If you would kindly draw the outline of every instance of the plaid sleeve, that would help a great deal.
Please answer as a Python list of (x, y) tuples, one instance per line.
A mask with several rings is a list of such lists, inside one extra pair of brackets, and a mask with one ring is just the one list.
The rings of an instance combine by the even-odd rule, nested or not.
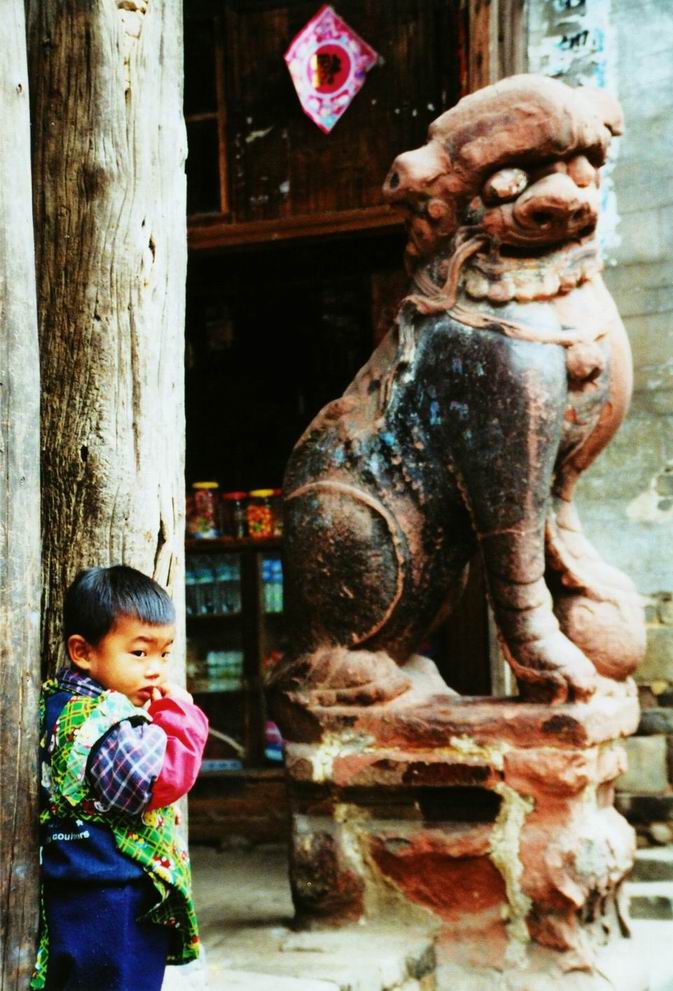
[(93, 752), (88, 764), (87, 777), (95, 793), (98, 804), (104, 812), (112, 808), (131, 814), (141, 812), (151, 799), (153, 785), (161, 770), (165, 755), (167, 739), (166, 734), (160, 727), (150, 723), (135, 725), (126, 720), (119, 723), (108, 732)]

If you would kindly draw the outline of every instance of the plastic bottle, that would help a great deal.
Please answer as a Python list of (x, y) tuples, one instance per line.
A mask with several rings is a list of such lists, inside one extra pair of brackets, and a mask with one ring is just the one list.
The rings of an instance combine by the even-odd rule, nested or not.
[(207, 555), (194, 555), (195, 615), (208, 615), (214, 613), (215, 582), (210, 560)]
[(273, 589), (273, 611), (280, 614), (283, 610), (284, 601), (283, 590), (283, 576), (282, 563), (280, 559), (275, 559), (272, 563)]
[(246, 509), (247, 493), (241, 491), (223, 492), (221, 499), (221, 507), (222, 531), (223, 535), (237, 539), (243, 538), (248, 534)]
[(263, 557), (262, 562), (262, 584), (263, 594), (264, 612), (267, 613), (273, 612), (272, 575), (272, 560), (267, 557)]
[(195, 574), (193, 568), (193, 559), (188, 556), (186, 560), (185, 577), (185, 606), (187, 616), (192, 616), (196, 614), (195, 578)]
[(227, 554), (229, 567), (228, 572), (227, 596), (228, 611), (232, 613), (241, 613), (241, 566), (239, 554)]

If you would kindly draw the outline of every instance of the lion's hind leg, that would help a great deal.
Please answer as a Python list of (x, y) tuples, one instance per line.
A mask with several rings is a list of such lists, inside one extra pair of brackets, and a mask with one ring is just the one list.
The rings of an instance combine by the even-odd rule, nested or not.
[(407, 552), (406, 542), (392, 512), (374, 495), (347, 481), (325, 479), (303, 485), (285, 497), (285, 562), (292, 654), (277, 676), (284, 691), (304, 705), (371, 704), (396, 697), (410, 687), (410, 682), (392, 658), (383, 650), (356, 649), (384, 630), (404, 593)]

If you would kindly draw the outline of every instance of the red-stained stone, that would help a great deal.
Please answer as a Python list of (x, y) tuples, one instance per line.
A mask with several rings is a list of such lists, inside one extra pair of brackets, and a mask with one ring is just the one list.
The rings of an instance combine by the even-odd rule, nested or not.
[(555, 706), (507, 699), (438, 696), (420, 699), (406, 696), (384, 706), (316, 708), (304, 711), (300, 726), (288, 715), (286, 739), (298, 742), (315, 742), (323, 734), (355, 733), (371, 737), (379, 747), (404, 750), (446, 746), (451, 737), (468, 736), (481, 745), (509, 743), (522, 747), (552, 746), (565, 749), (579, 747), (583, 748), (630, 735), (636, 730), (639, 718), (638, 700), (629, 682), (617, 687), (614, 695), (598, 695), (587, 703)]
[(540, 748), (533, 750), (511, 750), (504, 756), (504, 776), (506, 783), (522, 794), (533, 796), (545, 801), (552, 801), (578, 794), (590, 784), (597, 785), (614, 782), (624, 768), (625, 756), (621, 747), (605, 751), (595, 748), (571, 751), (548, 748)]
[(410, 855), (414, 850), (454, 860), (482, 858), (488, 855), (491, 846), (492, 826), (484, 823), (468, 824), (454, 824), (449, 827), (430, 826), (417, 822), (404, 822), (393, 825), (376, 823), (365, 826), (365, 832), (371, 838), (368, 842), (381, 845), (390, 853), (398, 853), (402, 856)]
[(577, 940), (577, 925), (574, 911), (567, 905), (559, 909), (547, 908), (542, 912), (534, 908), (527, 920), (528, 928), (531, 938), (539, 945), (558, 951), (566, 951), (573, 948)]
[(471, 916), (481, 916), (490, 909), (499, 910), (506, 902), (504, 880), (487, 856), (453, 856), (450, 850), (438, 848), (421, 835), (413, 842), (399, 849), (379, 838), (373, 837), (368, 844), (372, 858), (383, 875), (394, 883), (404, 897), (428, 909), (445, 921), (458, 922), (469, 928)]
[(540, 799), (544, 796), (554, 799), (574, 795), (585, 789), (588, 784), (596, 781), (596, 775), (598, 755), (596, 749), (571, 751), (548, 748), (537, 748), (533, 750), (513, 750), (507, 753), (504, 758), (505, 781), (519, 793)]
[(548, 807), (540, 804), (527, 819), (521, 834), (519, 857), (523, 866), (522, 885), (524, 891), (533, 901), (533, 909), (528, 919), (531, 936), (537, 942), (552, 948), (577, 951), (582, 945), (581, 931), (589, 917), (585, 909), (591, 905), (599, 918), (616, 906), (615, 900), (619, 885), (631, 867), (635, 850), (635, 837), (632, 827), (612, 808), (595, 809), (580, 800), (572, 801), (565, 810), (557, 806), (554, 815)]
[(395, 752), (378, 751), (367, 755), (348, 755), (334, 759), (332, 779), (337, 786), (344, 787), (382, 785), (439, 786), (492, 786), (502, 777), (485, 760), (465, 758), (449, 758), (443, 754), (428, 753), (423, 755)]

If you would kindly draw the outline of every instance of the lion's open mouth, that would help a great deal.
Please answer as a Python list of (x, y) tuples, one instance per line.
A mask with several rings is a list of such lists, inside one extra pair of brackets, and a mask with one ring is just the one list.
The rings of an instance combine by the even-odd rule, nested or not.
[[(509, 244), (503, 243), (498, 246), (499, 255), (504, 258), (532, 259), (548, 257), (559, 251), (560, 246), (558, 242), (541, 244)], [(589, 241), (595, 235), (595, 224), (591, 224), (582, 229), (570, 245), (571, 246)], [(569, 246), (567, 241), (562, 246), (562, 250), (567, 250)]]
[(467, 260), (461, 274), (462, 287), (468, 296), (476, 300), (486, 299), (498, 303), (516, 300), (523, 302), (548, 299), (570, 291), (596, 274), (601, 268), (593, 225), (582, 232), (583, 237), (563, 244), (529, 246), (494, 244), (485, 245)]

